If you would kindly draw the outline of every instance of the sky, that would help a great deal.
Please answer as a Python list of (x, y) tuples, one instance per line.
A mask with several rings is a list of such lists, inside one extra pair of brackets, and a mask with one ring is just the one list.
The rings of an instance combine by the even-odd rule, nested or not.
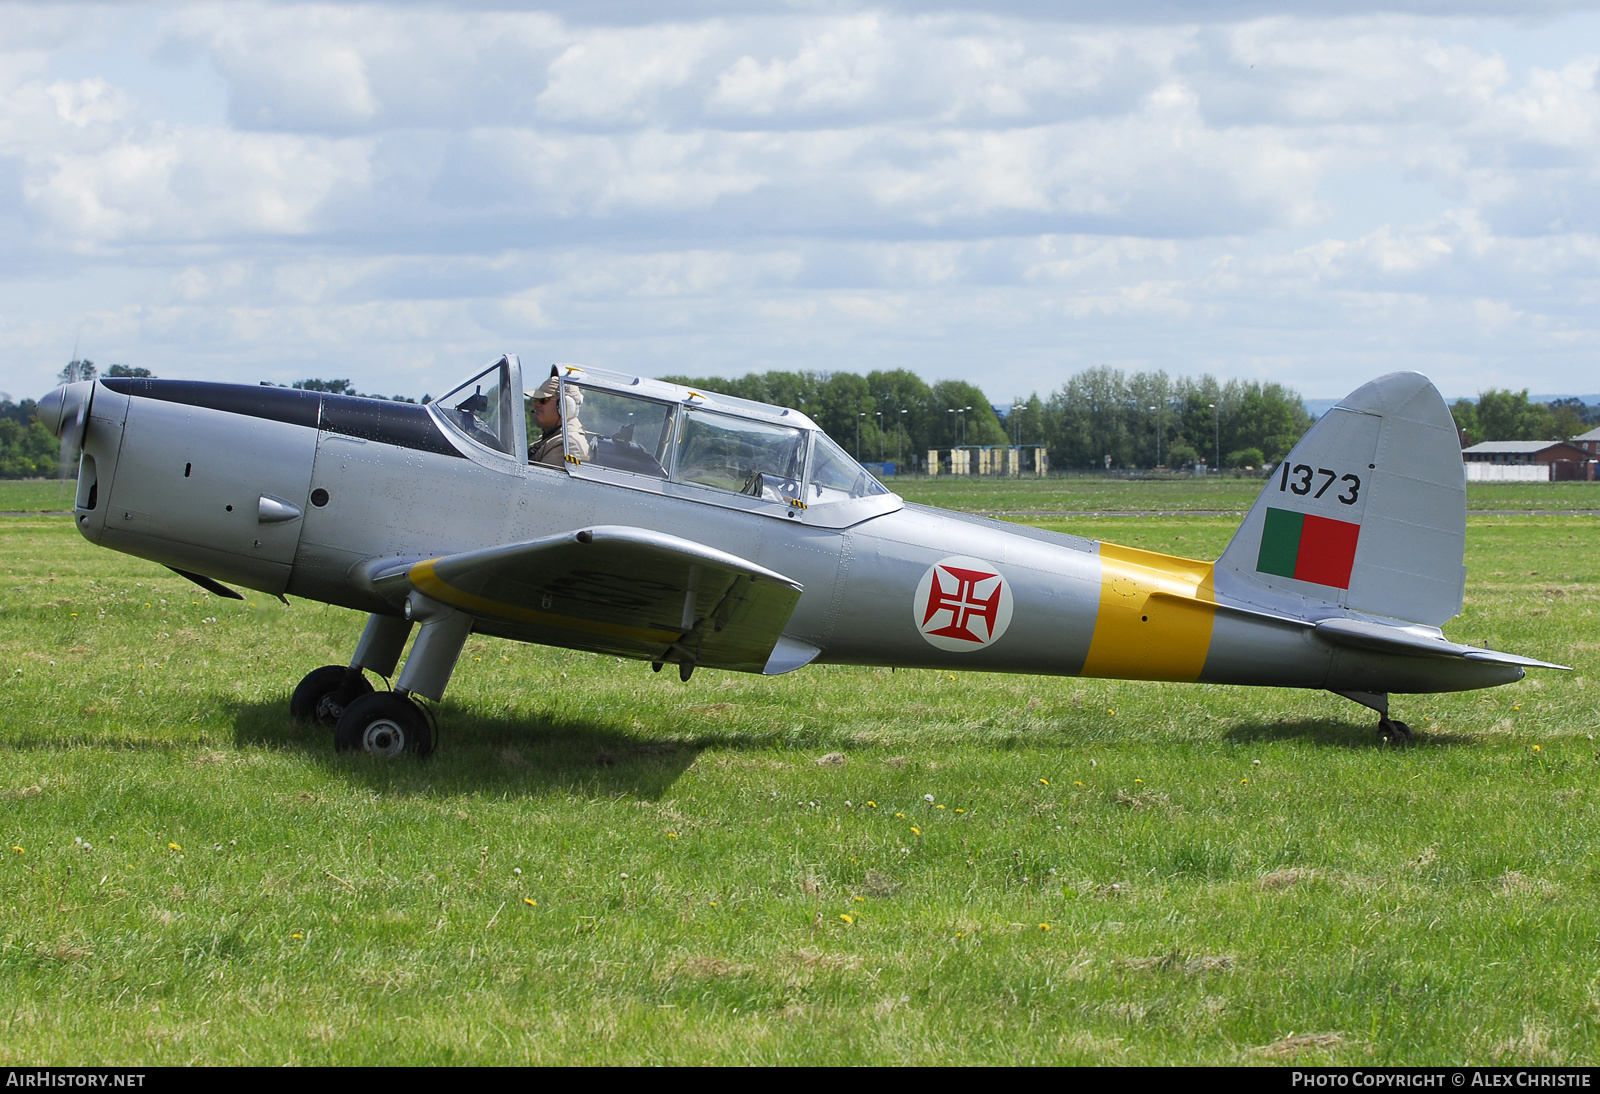
[(534, 371), (561, 360), (645, 375), (896, 369), (977, 383), (995, 403), (1055, 390), (1073, 373), (1098, 365), (1287, 383), (1309, 398), (1333, 398), (1386, 371), (1421, 370), (1450, 398), (1502, 386), (1553, 394), (1600, 391), (1600, 2), (1427, 0), (1388, 4), (1001, 0), (984, 4), (588, 0), (580, 4), (0, 3), (0, 392), (37, 398), (72, 355), (151, 368), (158, 376), (247, 382), (346, 377), (362, 392), (435, 396), (505, 351)]

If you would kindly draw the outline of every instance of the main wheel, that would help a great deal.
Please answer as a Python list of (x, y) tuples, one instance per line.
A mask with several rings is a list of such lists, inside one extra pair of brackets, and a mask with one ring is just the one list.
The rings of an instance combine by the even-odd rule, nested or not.
[(373, 692), (372, 686), (360, 672), (341, 665), (329, 665), (314, 670), (303, 678), (291, 697), (290, 708), (291, 716), (302, 721), (314, 721), (330, 730), (335, 728), (346, 706), (358, 698)]
[(1392, 741), (1399, 742), (1410, 740), (1414, 734), (1405, 722), (1384, 716), (1380, 718), (1379, 728), (1382, 735)]
[(376, 692), (358, 698), (345, 708), (335, 731), (335, 748), (340, 751), (361, 751), (373, 756), (392, 757), (404, 753), (424, 757), (433, 751), (433, 736), (427, 716), (409, 697), (391, 692)]

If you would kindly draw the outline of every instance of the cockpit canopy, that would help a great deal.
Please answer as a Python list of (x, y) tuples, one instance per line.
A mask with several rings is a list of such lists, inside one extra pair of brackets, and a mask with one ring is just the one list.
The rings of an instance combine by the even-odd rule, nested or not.
[[(853, 520), (898, 506), (898, 499), (799, 411), (689, 389), (658, 381), (565, 365), (558, 366), (564, 459), (549, 454), (544, 460), (574, 475), (603, 478), (624, 486), (683, 494), (673, 486), (689, 487), (688, 493), (714, 503), (793, 516), (849, 502), (873, 501)], [(529, 459), (549, 439), (536, 422), (533, 395), (525, 397), (523, 423), (513, 420), (513, 401), (505, 395), (521, 367), (508, 356), (451, 391), (435, 405), (437, 415), (458, 434), (487, 449), (510, 456), (518, 431), (527, 436)]]

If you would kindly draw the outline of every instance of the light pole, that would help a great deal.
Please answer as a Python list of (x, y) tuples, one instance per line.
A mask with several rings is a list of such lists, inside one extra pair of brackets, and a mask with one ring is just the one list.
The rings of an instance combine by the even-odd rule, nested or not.
[(883, 461), (883, 413), (880, 411), (875, 412), (878, 422), (879, 460), (880, 465)]
[(1011, 409), (1011, 414), (1014, 420), (1013, 429), (1013, 447), (1020, 448), (1020, 428), (1021, 422), (1018, 412), (1024, 408), (1025, 404), (1020, 401), (1015, 401)]
[(899, 469), (899, 465), (902, 459), (902, 446), (904, 417), (907, 412), (905, 409), (900, 409), (897, 418), (897, 472)]
[(1156, 456), (1155, 467), (1161, 467), (1162, 423), (1159, 405), (1148, 408), (1152, 411), (1156, 413), (1157, 430), (1156, 447)]
[(965, 412), (971, 411), (972, 407), (970, 405), (959, 409), (958, 420), (960, 427), (961, 444), (965, 448), (965, 420), (964, 416)]
[(1220, 411), (1217, 403), (1207, 404), (1214, 412), (1214, 469), (1220, 469)]
[(860, 448), (860, 430), (861, 420), (866, 416), (865, 412), (858, 412), (856, 427), (856, 447), (855, 456), (859, 463), (861, 457)]

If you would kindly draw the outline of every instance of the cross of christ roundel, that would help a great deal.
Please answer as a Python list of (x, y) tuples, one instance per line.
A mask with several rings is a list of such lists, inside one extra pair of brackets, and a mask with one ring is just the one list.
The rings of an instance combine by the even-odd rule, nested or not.
[(991, 563), (965, 556), (950, 556), (931, 566), (920, 580), (913, 602), (913, 619), (923, 637), (932, 645), (943, 650), (962, 652), (980, 649), (999, 639), (1010, 625), (1013, 609), (1012, 593), (1008, 583)]

